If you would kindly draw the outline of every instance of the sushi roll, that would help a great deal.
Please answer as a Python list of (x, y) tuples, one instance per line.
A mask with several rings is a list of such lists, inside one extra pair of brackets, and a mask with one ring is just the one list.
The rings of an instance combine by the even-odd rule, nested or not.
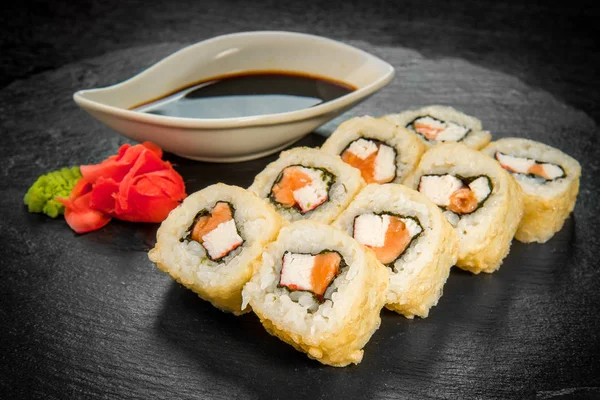
[(475, 273), (486, 272), (491, 273), (498, 269), (502, 261), (508, 253), (513, 238), (523, 215), (523, 200), (520, 187), (509, 173), (493, 160), (478, 151), (469, 148), (462, 144), (454, 143), (440, 145), (426, 152), (414, 173), (405, 180), (406, 185), (422, 193), (440, 208), (457, 233), (459, 241), (458, 267)]
[(324, 364), (341, 367), (353, 363), (358, 364), (363, 356), (363, 348), (380, 324), (380, 312), (384, 305), (388, 281), (386, 268), (377, 261), (374, 254), (363, 247), (355, 240), (337, 229), (321, 223), (306, 220), (292, 223), (282, 229), (276, 241), (267, 246), (258, 270), (244, 288), (243, 297), (260, 319), (267, 331), (310, 357)]
[(360, 171), (344, 163), (339, 156), (328, 154), (320, 150), (306, 147), (302, 147), (282, 152), (278, 160), (271, 163), (260, 173), (256, 177), (249, 190), (271, 203), (280, 214), (288, 221), (308, 219), (329, 223), (338, 215), (365, 184), (361, 176)]
[(432, 147), (442, 143), (453, 142), (459, 142), (473, 149), (480, 149), (486, 146), (491, 140), (491, 134), (483, 130), (481, 122), (477, 119), (456, 110), (453, 107), (433, 105), (416, 110), (411, 110), (396, 114), (385, 115), (383, 118), (395, 124), (405, 127), (412, 132), (424, 143), (429, 147)]
[(381, 119), (366, 116), (353, 118), (342, 123), (325, 142), (321, 148), (325, 152), (340, 156), (344, 162), (360, 170), (363, 178), (367, 183), (387, 183), (392, 182), (401, 183), (416, 166), (427, 147), (414, 135), (403, 128)]
[(579, 189), (579, 182), (582, 169), (576, 160), (557, 149), (535, 141), (517, 138), (505, 138), (492, 143), (482, 150), (483, 153), (497, 160), (504, 169), (511, 173), (523, 190), (524, 196), (524, 216), (514, 238), (525, 243), (533, 242), (545, 243), (557, 232), (561, 229), (566, 219), (573, 210)]
[(439, 208), (423, 195), (402, 185), (394, 184), (386, 184), (382, 185), (370, 184), (361, 191), (348, 207), (334, 222), (333, 226), (340, 229), (374, 252), (380, 262), (385, 265), (389, 280), (389, 289), (387, 293), (386, 307), (411, 319), (416, 315), (424, 318), (428, 316), (430, 308), (437, 304), (451, 268), (457, 262), (458, 240), (453, 228), (442, 214)]
[(251, 277), (254, 271), (254, 265), (260, 256), (265, 245), (274, 240), (284, 220), (265, 202), (253, 194), (242, 188), (220, 184), (215, 184), (189, 196), (164, 220), (157, 232), (157, 243), (148, 256), (162, 270), (212, 304), (219, 309), (238, 315), (248, 311), (242, 307), (241, 291), (243, 286)]

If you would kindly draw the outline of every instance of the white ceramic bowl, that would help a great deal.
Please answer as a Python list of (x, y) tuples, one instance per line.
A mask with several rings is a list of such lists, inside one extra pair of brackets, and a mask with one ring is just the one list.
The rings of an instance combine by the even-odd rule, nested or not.
[[(216, 162), (234, 162), (258, 158), (283, 149), (388, 84), (394, 76), (394, 68), (382, 60), (359, 49), (333, 40), (306, 34), (272, 31), (230, 34), (203, 41), (180, 50), (126, 81), (109, 87), (77, 91), (74, 95), (75, 102), (94, 117), (121, 134), (136, 141), (152, 141), (167, 151), (192, 159)], [(274, 70), (306, 73), (345, 82), (357, 88), (357, 90), (331, 101), (310, 108), (289, 112), (248, 117), (219, 119), (206, 119), (171, 117), (130, 110), (130, 108), (197, 82), (217, 76), (248, 71), (270, 71)]]

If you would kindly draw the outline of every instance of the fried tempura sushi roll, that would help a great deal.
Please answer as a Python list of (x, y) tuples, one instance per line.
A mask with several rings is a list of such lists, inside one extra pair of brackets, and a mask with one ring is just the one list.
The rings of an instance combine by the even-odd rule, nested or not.
[(457, 266), (477, 274), (482, 271), (490, 273), (498, 269), (502, 261), (508, 253), (512, 239), (523, 215), (523, 202), (521, 189), (512, 176), (494, 161), (480, 152), (469, 148), (461, 143), (439, 145), (425, 153), (418, 167), (404, 184), (419, 191), (440, 207), (448, 220), (455, 228), (459, 241), (459, 250)]
[(359, 171), (343, 162), (340, 157), (326, 153), (317, 149), (302, 147), (282, 152), (278, 160), (271, 163), (260, 173), (256, 177), (249, 190), (271, 203), (280, 214), (289, 221), (308, 219), (329, 223), (341, 212), (365, 184)]
[(242, 188), (220, 184), (215, 184), (187, 197), (180, 206), (173, 210), (158, 229), (156, 246), (149, 252), (149, 258), (162, 270), (212, 304), (219, 309), (238, 315), (248, 311), (242, 307), (241, 291), (243, 286), (252, 276), (254, 264), (259, 257), (265, 245), (274, 240), (284, 220), (275, 212), (271, 206), (255, 195)]
[(374, 252), (381, 263), (386, 266), (390, 282), (386, 300), (386, 307), (411, 319), (416, 315), (424, 318), (428, 316), (430, 308), (437, 304), (451, 268), (457, 261), (458, 241), (453, 228), (442, 214), (438, 207), (423, 195), (402, 185), (394, 184), (377, 185), (372, 183), (361, 191), (348, 207), (334, 222), (333, 226), (340, 229)]
[(427, 147), (415, 136), (402, 127), (397, 126), (385, 120), (366, 116), (353, 118), (342, 123), (325, 142), (321, 148), (325, 152), (340, 156), (344, 162), (360, 170), (363, 178), (367, 183), (386, 183), (390, 182), (401, 183), (416, 166)]
[(574, 208), (579, 188), (581, 168), (576, 160), (557, 149), (531, 140), (515, 138), (505, 138), (492, 143), (482, 150), (483, 153), (496, 159), (504, 169), (510, 172), (522, 188), (524, 195), (524, 216), (514, 238), (522, 242), (546, 242), (557, 232), (561, 229), (566, 219)]
[(416, 135), (429, 147), (448, 142), (459, 142), (473, 149), (480, 149), (486, 146), (491, 140), (491, 134), (483, 130), (481, 122), (477, 119), (454, 109), (453, 107), (433, 105), (416, 110), (410, 110), (397, 114), (392, 114), (384, 116), (383, 118), (395, 124), (405, 127)]
[(374, 253), (368, 251), (352, 238), (331, 226), (312, 221), (297, 221), (283, 228), (277, 239), (266, 248), (259, 269), (243, 289), (243, 300), (250, 304), (268, 332), (324, 364), (341, 367), (353, 363), (358, 364), (363, 358), (363, 348), (380, 324), (380, 312), (385, 303), (388, 278), (386, 269), (375, 257)]

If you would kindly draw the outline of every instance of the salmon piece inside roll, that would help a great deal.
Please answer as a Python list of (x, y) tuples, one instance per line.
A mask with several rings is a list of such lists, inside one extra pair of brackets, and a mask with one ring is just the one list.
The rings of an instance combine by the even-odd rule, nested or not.
[(284, 253), (279, 285), (293, 291), (307, 291), (312, 293), (321, 301), (327, 289), (335, 277), (339, 274), (342, 262), (342, 258), (339, 253), (332, 251), (325, 251), (316, 255), (286, 252)]
[(233, 215), (233, 207), (228, 202), (217, 202), (212, 211), (203, 210), (198, 213), (188, 231), (189, 232), (183, 240), (193, 240), (201, 244), (205, 249), (209, 258), (213, 261), (217, 261), (231, 253), (235, 249), (242, 245), (244, 241), (239, 234)]
[(410, 130), (420, 135), (429, 141), (438, 141), (442, 142), (447, 141), (460, 141), (471, 131), (466, 127), (450, 121), (444, 121), (428, 116), (423, 116), (417, 118), (409, 123), (406, 127)]
[(449, 174), (443, 175), (425, 175), (421, 177), (418, 188), (418, 191), (422, 193), (442, 209), (446, 210), (445, 215), (452, 224), (456, 225), (460, 216), (470, 214), (479, 209), (488, 198), (492, 192), (492, 184), (490, 178), (486, 176), (480, 176), (468, 178), (459, 177)]
[(498, 152), (496, 152), (495, 157), (502, 167), (506, 170), (514, 174), (521, 174), (530, 176), (535, 178), (539, 178), (545, 181), (550, 181), (566, 177), (566, 175), (562, 167), (556, 164), (537, 161), (526, 157), (519, 157)]
[(360, 215), (354, 218), (353, 236), (358, 242), (373, 250), (381, 263), (389, 266), (402, 256), (411, 243), (422, 233), (423, 229), (416, 218), (398, 216), (386, 213), (380, 214), (368, 213)]
[(393, 181), (396, 176), (396, 166), (395, 162), (396, 156), (396, 152), (394, 148), (385, 144), (381, 141), (363, 138), (359, 138), (349, 144), (341, 154), (342, 160), (348, 164), (360, 170), (363, 178), (367, 183), (387, 183)]
[(287, 208), (295, 207), (303, 214), (316, 209), (319, 206), (327, 201), (329, 196), (329, 190), (333, 180), (333, 175), (322, 169), (293, 165), (283, 169), (272, 187), (270, 197), (273, 202)]

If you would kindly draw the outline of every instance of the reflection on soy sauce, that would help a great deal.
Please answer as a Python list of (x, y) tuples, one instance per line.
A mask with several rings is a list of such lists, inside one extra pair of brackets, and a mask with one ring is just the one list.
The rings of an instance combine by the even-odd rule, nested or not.
[(243, 73), (212, 78), (207, 81), (199, 82), (133, 108), (138, 111), (159, 115), (188, 118), (235, 118), (288, 112), (312, 107), (336, 99), (357, 89), (347, 84), (320, 77), (284, 71), (251, 71)]

